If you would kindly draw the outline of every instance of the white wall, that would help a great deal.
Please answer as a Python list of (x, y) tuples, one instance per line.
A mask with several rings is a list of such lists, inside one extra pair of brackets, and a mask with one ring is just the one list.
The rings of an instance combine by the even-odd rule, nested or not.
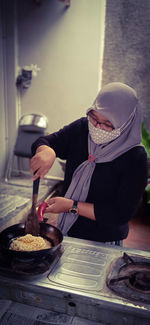
[(84, 115), (86, 110), (92, 103), (98, 92), (100, 85), (103, 48), (105, 9), (105, 0), (72, 0), (70, 8), (66, 9), (63, 3), (57, 0), (46, 1), (42, 1), (40, 6), (35, 5), (35, 3), (18, 0), (19, 9), (18, 14), (18, 60), (20, 67), (32, 64), (37, 64), (41, 69), (37, 77), (32, 79), (32, 83), (29, 89), (20, 92), (21, 102), (21, 114), (42, 112), (48, 117), (49, 123), (48, 131), (51, 133), (57, 130), (66, 124)]
[(18, 1), (20, 8), (18, 28), (19, 42), (19, 65), (21, 66), (33, 64), (37, 64), (41, 69), (37, 77), (33, 79), (31, 87), (25, 91), (21, 98), (21, 113), (32, 112), (42, 112), (49, 118), (49, 131), (53, 132), (67, 123), (85, 114), (85, 110), (93, 101), (100, 85), (101, 59), (103, 45), (104, 14), (105, 0), (72, 0), (70, 8), (66, 10), (64, 4), (56, 0), (46, 1), (41, 1), (41, 6), (36, 6), (33, 2), (27, 3), (28, 7), (24, 10), (22, 8), (24, 1)]
[(18, 114), (16, 102), (17, 98), (16, 94), (17, 94), (15, 83), (16, 73), (17, 60), (17, 56), (16, 49), (17, 51), (16, 36), (16, 25), (15, 23), (16, 19), (15, 14), (16, 12), (15, 1), (1, 0), (0, 3), (0, 178), (2, 178), (5, 172), (7, 166), (7, 162), (9, 157), (15, 140), (16, 134), (16, 127), (18, 120)]
[(0, 73), (0, 113), (0, 126), (1, 124), (0, 131), (0, 146), (1, 150), (0, 157), (0, 174), (1, 176), (4, 172), (5, 166), (6, 148), (6, 133), (5, 124), (6, 126), (5, 116), (4, 97), (4, 79), (3, 58), (4, 60), (3, 53), (3, 44), (2, 39), (3, 39), (2, 20), (2, 8), (0, 3), (0, 68), (1, 66)]
[[(37, 6), (36, 1), (16, 0), (2, 0), (2, 2), (7, 4), (7, 14), (8, 36), (6, 30), (6, 57), (4, 76), (6, 87), (5, 101), (2, 113), (6, 113), (7, 119), (3, 118), (0, 122), (1, 130), (3, 141), (3, 162), (6, 158), (6, 151), (10, 151), (13, 146), (16, 133), (16, 122), (19, 116), (28, 113), (43, 113), (48, 117), (49, 123), (48, 131), (51, 132), (55, 131), (66, 124), (84, 115), (87, 107), (91, 105), (100, 87), (101, 79), (101, 74), (104, 31), (105, 7), (105, 0), (71, 0), (71, 4), (70, 8), (66, 9), (62, 1), (56, 0), (41, 0)], [(16, 85), (15, 86), (17, 62), (20, 67), (33, 63), (38, 65), (41, 69), (36, 78), (33, 78), (30, 88), (23, 90), (19, 90), (17, 96)], [(16, 26), (12, 26), (14, 19), (14, 13), (15, 5), (17, 13)], [(0, 176), (2, 177), (4, 163), (0, 161)], [(57, 173), (57, 168), (54, 168), (54, 174)], [(13, 19), (9, 16), (13, 11)], [(15, 42), (18, 33), (18, 43)], [(1, 85), (3, 82), (2, 77), (0, 77)], [(0, 62), (2, 60), (0, 52)], [(8, 133), (7, 140), (5, 134)]]

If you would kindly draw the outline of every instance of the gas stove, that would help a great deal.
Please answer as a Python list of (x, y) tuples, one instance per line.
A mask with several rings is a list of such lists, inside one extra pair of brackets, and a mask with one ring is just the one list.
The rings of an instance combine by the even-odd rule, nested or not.
[[(145, 325), (150, 324), (150, 252), (135, 250), (121, 247), (107, 246), (103, 244), (68, 237), (64, 237), (61, 248), (51, 260), (46, 259), (46, 267), (41, 271), (41, 266), (32, 266), (32, 272), (27, 263), (25, 268), (21, 266), (18, 269), (10, 267), (10, 261), (1, 263), (0, 268), (0, 298), (46, 310), (76, 317), (85, 319), (92, 324), (98, 322), (98, 324), (121, 325), (134, 325)], [(45, 262), (40, 261), (41, 265)]]

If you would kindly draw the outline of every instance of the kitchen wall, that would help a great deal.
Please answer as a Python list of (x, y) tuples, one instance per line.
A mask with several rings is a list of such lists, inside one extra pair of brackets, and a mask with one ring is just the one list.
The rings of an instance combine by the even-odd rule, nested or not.
[(0, 179), (4, 174), (6, 169), (7, 163), (11, 153), (13, 144), (14, 144), (16, 135), (16, 127), (18, 120), (17, 97), (17, 92), (15, 84), (17, 61), (18, 54), (17, 49), (17, 39), (16, 16), (16, 2), (9, 0), (1, 0), (0, 3)]
[(0, 112), (0, 146), (1, 150), (0, 159), (0, 175), (2, 175), (4, 171), (4, 158), (6, 155), (6, 134), (5, 123), (5, 119), (4, 100), (4, 79), (3, 62), (2, 43), (2, 21), (1, 16), (2, 18), (2, 14), (1, 5), (0, 7), (0, 68), (1, 66), (0, 73), (0, 86), (1, 84), (0, 91)]
[[(13, 61), (16, 74), (18, 67), (21, 67), (32, 64), (37, 64), (40, 70), (35, 78), (32, 78), (31, 87), (24, 89), (21, 87), (14, 91), (16, 98), (16, 106), (10, 109), (18, 116), (29, 113), (42, 113), (46, 115), (49, 121), (48, 132), (53, 132), (68, 123), (80, 117), (85, 115), (85, 111), (92, 103), (100, 87), (101, 81), (104, 32), (105, 10), (105, 0), (72, 0), (69, 8), (65, 7), (63, 2), (56, 0), (31, 1), (21, 0), (14, 1), (15, 7), (15, 15), (14, 23), (17, 30), (14, 39), (17, 43), (14, 48), (9, 49), (9, 54), (13, 53), (17, 51), (17, 61)], [(52, 174), (62, 174), (59, 164), (52, 170)], [(13, 146), (14, 135), (9, 138), (10, 146)], [(10, 0), (5, 1), (10, 5)], [(6, 96), (10, 97), (8, 91)], [(15, 79), (12, 86), (12, 88), (15, 84)], [(10, 107), (7, 108), (9, 114)], [(15, 131), (11, 130), (15, 136)], [(13, 65), (10, 70), (14, 69)]]
[(18, 61), (20, 66), (35, 64), (41, 69), (36, 78), (32, 80), (32, 84), (30, 88), (22, 93), (21, 100), (21, 111), (23, 114), (29, 112), (42, 112), (49, 118), (49, 132), (52, 132), (75, 119), (85, 114), (85, 110), (92, 102), (100, 86), (100, 79), (102, 59), (104, 20), (104, 9), (105, 1), (93, 0), (72, 0), (70, 8), (66, 9), (63, 3), (57, 0), (47, 0), (41, 1), (41, 5), (37, 5), (32, 1), (18, 0), (19, 9), (18, 18)]

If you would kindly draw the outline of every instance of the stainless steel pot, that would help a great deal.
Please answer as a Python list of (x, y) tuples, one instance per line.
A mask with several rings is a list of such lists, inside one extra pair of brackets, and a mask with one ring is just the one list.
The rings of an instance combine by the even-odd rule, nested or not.
[(26, 131), (31, 131), (31, 130), (40, 132), (39, 131), (41, 130), (41, 132), (47, 128), (48, 124), (48, 120), (46, 116), (42, 114), (26, 114), (21, 117), (19, 122), (19, 126)]

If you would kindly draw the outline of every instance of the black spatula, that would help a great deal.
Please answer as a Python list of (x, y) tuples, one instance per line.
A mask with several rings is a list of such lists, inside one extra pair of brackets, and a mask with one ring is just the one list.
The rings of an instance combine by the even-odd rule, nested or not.
[(30, 213), (29, 213), (25, 222), (25, 234), (31, 234), (35, 236), (39, 235), (40, 227), (38, 217), (36, 211), (36, 207), (38, 195), (39, 186), (40, 178), (38, 178), (34, 181), (33, 182), (33, 188), (32, 201), (32, 205)]

